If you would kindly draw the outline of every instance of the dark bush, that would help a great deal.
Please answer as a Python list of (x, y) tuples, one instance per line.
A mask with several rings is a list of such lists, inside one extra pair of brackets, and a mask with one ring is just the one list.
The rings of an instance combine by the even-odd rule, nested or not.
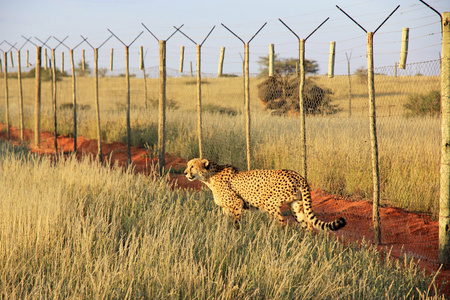
[[(279, 115), (298, 113), (300, 108), (299, 101), (299, 78), (296, 76), (282, 76), (278, 75), (276, 76), (269, 77), (258, 85), (258, 97), (263, 104), (272, 114)], [(306, 80), (303, 95), (304, 95), (305, 111), (308, 114), (329, 114), (337, 112), (338, 110), (335, 106), (330, 105), (331, 99), (329, 96), (332, 92), (318, 86), (311, 80)]]
[(440, 92), (436, 90), (433, 90), (426, 94), (412, 94), (408, 96), (407, 101), (403, 106), (407, 112), (406, 113), (407, 117), (417, 116), (421, 116), (430, 115), (431, 116), (440, 114), (441, 104), (441, 97)]

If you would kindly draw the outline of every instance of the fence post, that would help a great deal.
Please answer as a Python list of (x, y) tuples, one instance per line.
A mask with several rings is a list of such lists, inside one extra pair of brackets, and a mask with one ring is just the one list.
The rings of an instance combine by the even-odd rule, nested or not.
[(303, 95), (305, 83), (305, 77), (306, 73), (305, 68), (305, 44), (306, 40), (318, 30), (323, 24), (329, 20), (329, 16), (304, 39), (301, 39), (293, 30), (280, 19), (279, 20), (283, 25), (295, 35), (299, 42), (299, 64), (300, 68), (299, 85), (299, 105), (300, 123), (301, 147), (301, 175), (307, 180), (307, 170), (306, 131), (306, 125), (305, 116), (306, 114), (304, 106), (304, 95)]
[(335, 6), (364, 31), (367, 35), (367, 50), (368, 72), (368, 81), (369, 103), (369, 112), (370, 134), (371, 142), (372, 162), (373, 184), (373, 217), (375, 240), (376, 245), (381, 243), (380, 217), (379, 214), (380, 186), (378, 158), (378, 152), (376, 128), (376, 115), (374, 79), (373, 60), (373, 36), (394, 13), (400, 6), (399, 4), (382, 23), (378, 26), (374, 32), (369, 32), (338, 6)]
[(35, 145), (39, 147), (40, 141), (40, 136), (41, 128), (40, 123), (41, 114), (40, 116), (41, 108), (41, 47), (37, 45), (36, 50), (36, 54), (35, 77), (35, 134)]
[(98, 49), (100, 48), (95, 48), (94, 51), (94, 62), (95, 90), (96, 110), (97, 125), (98, 147), (98, 153), (99, 161), (102, 162), (102, 138), (101, 131), (100, 116), (99, 99), (98, 72)]
[(239, 36), (238, 36), (232, 31), (223, 24), (220, 24), (224, 27), (244, 44), (244, 63), (243, 67), (244, 75), (244, 94), (245, 100), (246, 122), (246, 130), (247, 152), (246, 150), (247, 156), (247, 168), (250, 172), (251, 168), (251, 134), (250, 129), (251, 131), (250, 120), (250, 96), (249, 73), (249, 44), (255, 37), (265, 26), (267, 23), (266, 21), (260, 28), (252, 37), (246, 44)]
[(47, 70), (48, 68), (47, 52), (47, 50), (48, 49), (44, 48), (44, 69)]
[(55, 152), (56, 154), (58, 150), (57, 135), (57, 87), (56, 82), (57, 84), (56, 71), (56, 60), (55, 56), (56, 56), (55, 52), (56, 48), (52, 48), (54, 49), (51, 49), (52, 55), (52, 81), (53, 95), (52, 99), (54, 118), (54, 142)]
[(202, 135), (202, 106), (201, 102), (202, 98), (201, 91), (201, 45), (197, 43), (197, 110), (198, 120), (197, 129), (198, 133), (199, 151), (199, 157), (203, 159), (203, 151), (202, 146), (203, 142)]
[(140, 51), (141, 57), (140, 68), (143, 72), (144, 84), (144, 90), (145, 106), (146, 111), (148, 108), (148, 91), (146, 78), (145, 61), (144, 63), (146, 54), (143, 53), (143, 46), (140, 46)]
[(110, 71), (113, 71), (113, 58), (114, 50), (115, 49), (111, 48), (110, 55)]
[(182, 73), (183, 72), (184, 60), (184, 51), (185, 47), (183, 46), (181, 46), (180, 54), (180, 58), (179, 73)]
[(369, 102), (370, 135), (371, 142), (372, 162), (373, 184), (373, 218), (375, 239), (378, 244), (381, 243), (380, 214), (379, 216), (380, 187), (378, 156), (377, 134), (376, 129), (376, 113), (375, 98), (374, 75), (373, 46), (373, 32), (367, 32), (367, 50), (368, 72), (368, 80)]
[(441, 17), (442, 25), (442, 43), (441, 66), (441, 83), (442, 119), (441, 124), (442, 140), (441, 157), (440, 180), (440, 201), (439, 224), (439, 262), (446, 265), (450, 265), (450, 12), (444, 12)]
[[(198, 130), (199, 152), (199, 157), (203, 159), (203, 153), (202, 146), (203, 142), (202, 137), (202, 111), (201, 98), (202, 100), (201, 93), (201, 48), (203, 44), (209, 36), (213, 30), (214, 30), (215, 26), (213, 27), (205, 38), (202, 43), (198, 44), (178, 28), (174, 26), (181, 33), (191, 41), (197, 46), (197, 102), (198, 124)], [(182, 47), (182, 53), (184, 53), (184, 47)], [(181, 67), (180, 65), (180, 69), (181, 71)]]
[(130, 87), (129, 66), (129, 46), (125, 45), (125, 57), (126, 79), (126, 87), (127, 113), (126, 117), (127, 129), (127, 165), (131, 164), (131, 134), (130, 113), (130, 105), (131, 107), (130, 98)]
[(61, 73), (63, 74), (65, 73), (64, 69), (65, 71), (64, 66), (64, 52), (61, 52)]
[(86, 42), (94, 51), (94, 78), (95, 88), (94, 86), (95, 92), (96, 111), (97, 125), (97, 133), (98, 139), (97, 143), (98, 151), (97, 155), (99, 159), (100, 162), (102, 162), (102, 143), (101, 128), (100, 117), (99, 98), (99, 94), (98, 89), (99, 91), (98, 80), (98, 50), (114, 35), (111, 35), (99, 46), (96, 48), (90, 44), (87, 40), (88, 39), (81, 36)]
[(401, 69), (405, 69), (406, 67), (407, 54), (408, 50), (409, 32), (409, 28), (403, 28), (402, 31), (402, 41), (400, 59), (399, 64), (399, 68)]
[(127, 102), (127, 115), (126, 119), (127, 125), (127, 164), (128, 166), (132, 163), (131, 158), (131, 135), (130, 112), (131, 108), (130, 95), (130, 89), (129, 66), (129, 47), (142, 35), (143, 31), (130, 43), (128, 45), (124, 43), (121, 39), (110, 30), (108, 29), (109, 32), (125, 46), (125, 56), (126, 78), (126, 88), (127, 94), (126, 98)]
[(351, 52), (348, 56), (346, 52), (347, 65), (348, 85), (349, 89), (348, 91), (349, 97), (348, 95), (349, 103), (348, 105), (349, 109), (349, 119), (351, 116), (351, 100), (352, 96), (351, 89), (351, 73), (350, 68)]
[(247, 153), (247, 167), (250, 172), (251, 168), (251, 127), (250, 104), (250, 96), (249, 73), (249, 43), (245, 43), (244, 52), (245, 74), (245, 101), (246, 123), (246, 131)]
[(73, 108), (73, 125), (74, 145), (73, 150), (76, 154), (77, 150), (77, 111), (76, 90), (76, 77), (75, 72), (74, 55), (73, 50), (75, 49), (70, 49), (71, 68), (72, 72), (72, 88)]
[(7, 135), (7, 139), (10, 139), (10, 126), (9, 107), (9, 99), (8, 80), (7, 61), (7, 52), (4, 52), (4, 77), (5, 87), (5, 91), (6, 119)]
[(305, 62), (304, 64), (305, 56), (305, 39), (299, 39), (299, 59), (300, 75), (299, 92), (300, 128), (300, 135), (301, 135), (300, 139), (302, 143), (301, 148), (301, 168), (300, 172), (305, 179), (307, 179), (307, 157), (306, 134), (306, 123), (305, 116), (306, 114), (304, 104), (304, 98), (305, 76)]
[(221, 77), (223, 73), (223, 66), (225, 51), (225, 47), (221, 47), (221, 49), (219, 61), (218, 73), (218, 77)]
[(274, 44), (270, 44), (269, 47), (269, 76), (274, 76), (274, 54), (275, 56)]
[(18, 68), (18, 84), (19, 100), (19, 104), (20, 122), (21, 140), (23, 143), (24, 139), (24, 127), (23, 108), (23, 93), (22, 84), (21, 65), (21, 57), (20, 48), (17, 52), (17, 56), (18, 60), (17, 64)]
[(159, 75), (160, 79), (159, 102), (159, 113), (158, 136), (158, 155), (159, 173), (162, 175), (164, 171), (165, 163), (165, 131), (166, 109), (166, 40), (159, 40)]
[(174, 31), (166, 40), (160, 40), (142, 23), (141, 23), (154, 38), (158, 41), (159, 45), (159, 76), (160, 80), (159, 101), (159, 112), (158, 135), (158, 157), (159, 173), (162, 177), (164, 171), (165, 163), (165, 132), (166, 110), (166, 42), (180, 29), (185, 25), (183, 24)]
[(335, 47), (336, 43), (335, 41), (331, 41), (330, 44), (329, 62), (328, 71), (328, 76), (329, 78), (333, 78), (334, 77), (334, 73), (335, 55)]

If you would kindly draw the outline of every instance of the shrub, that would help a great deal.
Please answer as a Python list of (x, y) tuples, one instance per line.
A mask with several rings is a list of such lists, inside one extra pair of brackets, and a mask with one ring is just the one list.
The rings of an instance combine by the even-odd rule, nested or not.
[(368, 77), (367, 79), (368, 74), (368, 70), (366, 68), (362, 67), (359, 67), (361, 68), (356, 69), (354, 74), (355, 74), (358, 79), (358, 82), (362, 84), (367, 84), (368, 82)]
[[(299, 80), (297, 76), (282, 76), (278, 75), (276, 76), (268, 77), (258, 85), (258, 97), (265, 107), (267, 109), (271, 110), (271, 113), (275, 115), (289, 115), (298, 113), (300, 108), (299, 103)], [(305, 110), (307, 114), (331, 114), (339, 111), (336, 107), (330, 104), (331, 98), (328, 96), (333, 93), (316, 85), (311, 79), (306, 80), (303, 94), (304, 96), (304, 100)]]
[(417, 116), (422, 116), (429, 115), (431, 116), (440, 114), (441, 102), (441, 97), (440, 92), (436, 90), (432, 90), (426, 94), (410, 94), (407, 99), (407, 102), (403, 105), (406, 110), (406, 117)]
[(221, 114), (230, 116), (234, 116), (238, 115), (238, 111), (237, 110), (233, 108), (220, 106), (218, 105), (211, 104), (207, 104), (202, 106), (202, 110), (205, 112), (208, 112), (217, 114)]
[[(64, 103), (59, 106), (60, 110), (73, 110), (73, 103)], [(88, 110), (92, 107), (89, 105), (87, 105), (77, 104), (77, 110)]]

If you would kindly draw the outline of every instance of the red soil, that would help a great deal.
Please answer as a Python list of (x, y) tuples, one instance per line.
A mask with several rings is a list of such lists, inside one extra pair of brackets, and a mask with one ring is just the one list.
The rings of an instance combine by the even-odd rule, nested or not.
[[(402, 209), (387, 207), (381, 207), (380, 211), (381, 223), (381, 238), (382, 244), (376, 247), (381, 251), (390, 252), (392, 257), (403, 259), (405, 254), (413, 259), (430, 274), (435, 274), (440, 266), (438, 262), (438, 221), (433, 221), (430, 215), (409, 212)], [(334, 233), (337, 237), (351, 241), (360, 241), (364, 238), (366, 242), (373, 244), (375, 240), (372, 223), (372, 204), (367, 201), (353, 201), (339, 197), (318, 189), (312, 192), (313, 209), (322, 220), (333, 220), (340, 216), (346, 217), (347, 226)], [(34, 133), (30, 130), (25, 130), (25, 142), (33, 152), (51, 155), (55, 153), (53, 134), (48, 132), (41, 132), (41, 142), (39, 146), (34, 145)], [(135, 172), (149, 174), (153, 172), (152, 168), (157, 162), (157, 158), (149, 158), (146, 150), (138, 147), (131, 147), (131, 155)], [(125, 167), (127, 160), (127, 146), (117, 142), (109, 143), (103, 142), (102, 147), (104, 159)], [(97, 155), (97, 140), (88, 140), (83, 137), (78, 137), (77, 144), (77, 157), (81, 158), (84, 155)], [(200, 190), (202, 185), (199, 181), (190, 182), (181, 174), (170, 173), (170, 179), (176, 188)], [(165, 160), (165, 169), (172, 168), (176, 170), (183, 170), (186, 165), (186, 160), (166, 153)], [(446, 296), (450, 296), (450, 284), (444, 284), (450, 281), (450, 269), (442, 269), (436, 277), (439, 285), (441, 285)], [(68, 137), (58, 136), (58, 151), (67, 153), (73, 150), (74, 140)], [(20, 131), (16, 128), (10, 127), (11, 142), (16, 145), (20, 144)], [(0, 138), (6, 139), (6, 128), (5, 124), (0, 124)]]

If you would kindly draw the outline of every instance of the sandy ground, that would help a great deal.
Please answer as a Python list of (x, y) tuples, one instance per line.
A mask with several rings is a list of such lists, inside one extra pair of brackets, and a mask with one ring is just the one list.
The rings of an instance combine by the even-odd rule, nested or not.
[[(429, 273), (434, 274), (439, 269), (438, 256), (438, 221), (433, 221), (430, 215), (413, 213), (402, 209), (387, 207), (381, 207), (380, 211), (381, 223), (381, 236), (382, 244), (376, 247), (381, 251), (390, 252), (392, 257), (403, 258), (405, 254), (419, 261), (419, 265)], [(365, 241), (374, 244), (374, 235), (372, 223), (372, 206), (370, 202), (361, 200), (356, 201), (333, 195), (319, 189), (312, 191), (313, 209), (322, 220), (331, 221), (342, 215), (347, 221), (347, 226), (333, 234), (340, 239), (350, 241)], [(33, 145), (34, 139), (34, 133), (29, 130), (25, 130), (24, 144), (28, 146), (32, 151), (47, 155), (55, 155), (53, 134), (48, 132), (41, 132), (41, 142), (39, 146)], [(131, 155), (135, 171), (147, 174), (152, 173), (152, 167), (158, 159), (150, 157), (145, 149), (131, 146)], [(102, 153), (107, 160), (125, 167), (127, 160), (127, 150), (126, 145), (116, 142), (112, 143), (102, 143)], [(97, 140), (88, 140), (83, 137), (77, 137), (77, 157), (81, 158), (84, 155), (97, 155)], [(202, 185), (199, 181), (189, 182), (181, 172), (170, 172), (170, 178), (177, 188), (200, 190)], [(186, 165), (185, 159), (166, 154), (165, 159), (165, 169), (171, 168), (178, 171), (182, 171)], [(445, 295), (450, 298), (450, 284), (443, 284), (450, 281), (450, 270), (441, 270), (437, 277), (438, 284), (443, 285)], [(73, 138), (58, 136), (58, 152), (70, 153), (73, 149)], [(10, 127), (11, 143), (20, 144), (20, 131), (16, 128)], [(6, 139), (6, 124), (0, 124), (0, 138)], [(287, 216), (288, 220), (292, 220), (292, 216)]]

